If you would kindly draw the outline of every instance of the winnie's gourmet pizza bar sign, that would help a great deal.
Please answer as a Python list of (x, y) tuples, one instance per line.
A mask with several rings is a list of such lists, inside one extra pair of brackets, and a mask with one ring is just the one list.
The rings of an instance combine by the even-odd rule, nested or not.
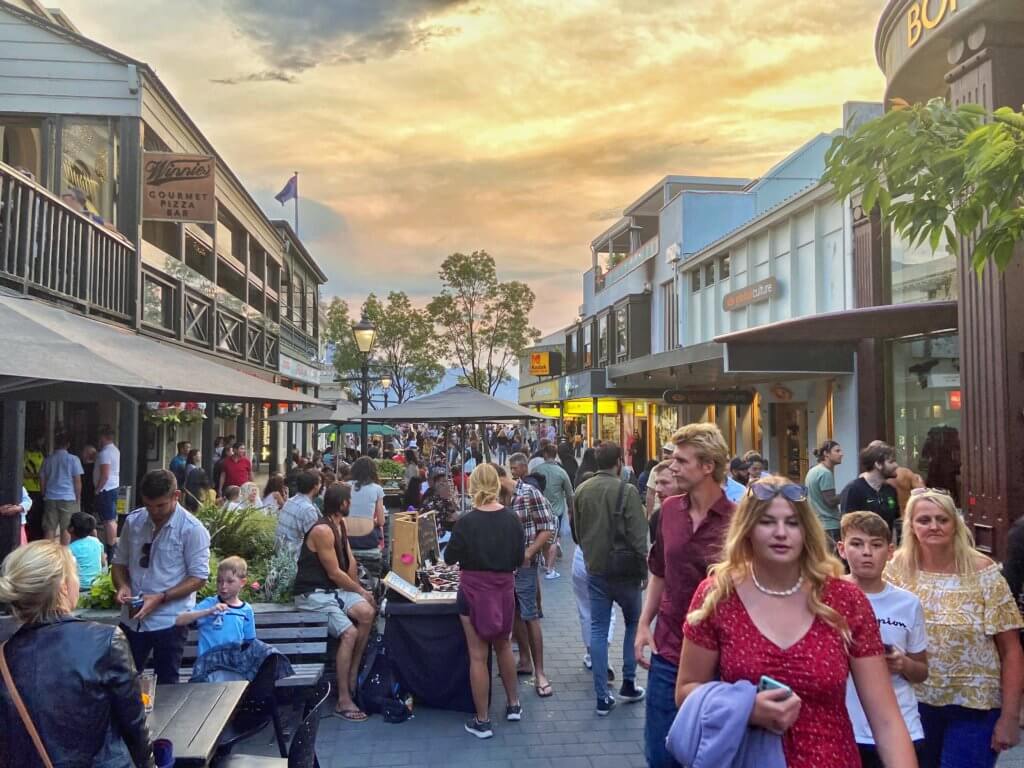
[(145, 152), (143, 162), (143, 218), (151, 220), (162, 220), (211, 223), (216, 221), (215, 194), (215, 162), (213, 156), (201, 155)]

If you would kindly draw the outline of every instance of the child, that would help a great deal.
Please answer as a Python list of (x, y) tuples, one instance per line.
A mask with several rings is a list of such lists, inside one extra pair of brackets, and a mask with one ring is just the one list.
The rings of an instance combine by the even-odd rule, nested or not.
[[(848, 564), (851, 573), (846, 578), (859, 586), (870, 602), (878, 622), (896, 697), (912, 740), (918, 748), (924, 737), (915, 694), (911, 684), (922, 683), (928, 677), (927, 640), (923, 610), (920, 599), (910, 592), (883, 581), (882, 572), (893, 552), (890, 529), (886, 522), (874, 512), (849, 512), (842, 517), (838, 553)], [(846, 703), (864, 768), (882, 768), (883, 764), (877, 752), (872, 734), (852, 680), (847, 680)]]
[(239, 509), (243, 506), (241, 502), (241, 490), (239, 486), (233, 485), (229, 485), (224, 488), (224, 506), (227, 511), (235, 511)]
[(88, 592), (92, 584), (106, 568), (106, 561), (103, 545), (96, 536), (96, 521), (90, 514), (78, 512), (72, 515), (69, 526), (70, 541), (69, 548), (77, 563), (81, 592)]
[[(226, 646), (240, 647), (245, 643), (255, 640), (255, 620), (252, 607), (240, 599), (239, 594), (246, 582), (248, 564), (242, 557), (232, 556), (220, 561), (217, 572), (218, 595), (206, 598), (196, 605), (194, 610), (180, 613), (175, 622), (176, 626), (185, 626), (194, 622), (198, 625), (198, 654), (200, 658), (212, 650)], [(248, 679), (243, 675), (238, 675), (223, 670), (206, 677), (209, 682)]]

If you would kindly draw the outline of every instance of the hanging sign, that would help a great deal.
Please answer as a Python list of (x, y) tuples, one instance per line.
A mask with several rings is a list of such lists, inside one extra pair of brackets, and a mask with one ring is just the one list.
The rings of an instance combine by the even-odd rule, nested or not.
[(190, 222), (211, 223), (216, 222), (215, 191), (215, 161), (212, 156), (155, 152), (143, 152), (143, 219)]

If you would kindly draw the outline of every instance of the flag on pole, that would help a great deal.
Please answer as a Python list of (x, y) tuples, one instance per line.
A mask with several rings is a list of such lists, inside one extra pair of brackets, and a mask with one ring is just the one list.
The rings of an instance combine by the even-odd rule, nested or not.
[(297, 175), (292, 175), (283, 188), (275, 197), (276, 200), (283, 205), (290, 200), (298, 198), (298, 180)]

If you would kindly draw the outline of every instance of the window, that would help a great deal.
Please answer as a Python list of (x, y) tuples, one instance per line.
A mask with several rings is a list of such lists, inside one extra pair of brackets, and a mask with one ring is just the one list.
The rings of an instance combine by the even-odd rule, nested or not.
[(588, 321), (583, 328), (583, 337), (582, 348), (583, 352), (582, 369), (593, 369), (592, 325)]
[(892, 303), (897, 304), (958, 299), (957, 258), (944, 244), (933, 252), (927, 242), (910, 249), (908, 243), (893, 233), (889, 241)]
[(627, 359), (629, 346), (628, 341), (628, 331), (627, 308), (623, 307), (616, 310), (615, 315), (616, 360), (618, 362)]
[(118, 160), (117, 121), (104, 118), (69, 118), (63, 120), (60, 141), (60, 192), (74, 187), (85, 193), (87, 210), (98, 214), (108, 221), (114, 221), (115, 197), (115, 181)]
[(719, 279), (724, 280), (730, 277), (730, 255), (723, 255), (719, 262)]
[(712, 286), (715, 282), (715, 264), (713, 261), (705, 264), (704, 267), (704, 282), (705, 286)]
[(576, 331), (574, 330), (565, 337), (565, 366), (567, 371), (573, 371), (577, 369), (576, 350)]
[(676, 281), (670, 280), (661, 285), (662, 310), (664, 347), (662, 351), (667, 351), (678, 347), (678, 324), (679, 298)]
[(175, 311), (175, 292), (172, 286), (161, 281), (148, 274), (143, 274), (143, 304), (142, 321), (146, 325), (173, 332), (175, 327), (174, 321)]
[(699, 268), (690, 272), (691, 286), (691, 290), (694, 294), (701, 290), (701, 277)]
[(598, 367), (607, 365), (608, 361), (609, 346), (609, 314), (604, 314), (598, 320)]

